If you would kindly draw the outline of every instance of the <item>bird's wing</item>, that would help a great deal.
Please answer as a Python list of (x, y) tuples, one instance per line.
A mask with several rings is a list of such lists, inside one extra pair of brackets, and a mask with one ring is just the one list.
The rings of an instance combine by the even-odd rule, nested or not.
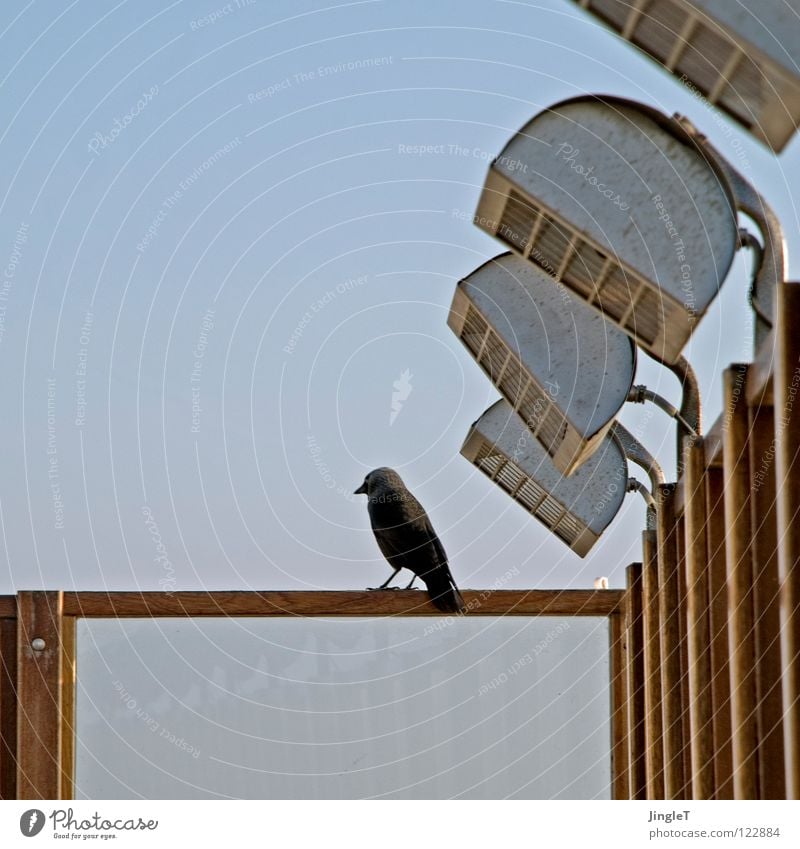
[(398, 540), (389, 532), (379, 529), (373, 529), (376, 541), (382, 553), (393, 568), (398, 569), (403, 568), (402, 560), (404, 552), (398, 544)]
[(440, 609), (447, 612), (457, 612), (465, 609), (464, 602), (452, 577), (444, 548), (424, 510), (420, 509), (409, 516), (409, 511), (390, 511), (373, 513), (373, 530), (380, 549), (394, 569), (407, 568), (419, 576), (426, 584), (434, 604)]
[(424, 519), (423, 530), (429, 539), (426, 554), (426, 565), (416, 570), (420, 577), (426, 584), (432, 600), (436, 607), (446, 612), (453, 613), (466, 610), (466, 606), (449, 569), (448, 560), (442, 544), (426, 515)]
[(434, 568), (440, 563), (446, 564), (446, 555), (427, 517), (423, 515), (410, 519), (399, 516), (394, 517), (394, 523), (373, 527), (376, 540), (382, 552), (394, 568), (407, 568), (420, 575), (429, 569)]
[(447, 555), (439, 538), (426, 516), (425, 518), (431, 538), (431, 542), (435, 550), (437, 559), (440, 565), (444, 566), (449, 571)]

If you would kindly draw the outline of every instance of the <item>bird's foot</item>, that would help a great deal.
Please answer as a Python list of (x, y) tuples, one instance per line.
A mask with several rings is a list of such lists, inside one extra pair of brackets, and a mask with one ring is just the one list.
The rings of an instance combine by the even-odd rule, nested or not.
[(395, 591), (399, 589), (399, 587), (367, 587), (365, 591)]

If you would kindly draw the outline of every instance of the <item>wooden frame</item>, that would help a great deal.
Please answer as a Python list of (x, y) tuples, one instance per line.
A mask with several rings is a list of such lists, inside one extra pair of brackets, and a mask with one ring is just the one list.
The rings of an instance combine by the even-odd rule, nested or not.
[(647, 799), (646, 738), (645, 638), (643, 578), (643, 564), (632, 564), (626, 569), (627, 587), (625, 614), (627, 660), (626, 671), (627, 734), (628, 774), (627, 799)]
[[(447, 616), (433, 606), (425, 593), (410, 591), (362, 592), (85, 592), (25, 592), (0, 598), (0, 798), (39, 799), (71, 799), (74, 767), (75, 645), (76, 621), (81, 618), (230, 617)], [(627, 798), (630, 788), (628, 741), (628, 661), (625, 613), (626, 592), (621, 590), (466, 590), (462, 592), (470, 616), (567, 616), (608, 617), (612, 746), (612, 798)]]
[(737, 799), (757, 799), (757, 762), (755, 673), (753, 661), (755, 654), (752, 572), (751, 491), (749, 449), (748, 413), (744, 389), (747, 376), (747, 366), (732, 366), (724, 373), (724, 393), (726, 424), (723, 435), (724, 503), (727, 543), (727, 583), (729, 607), (729, 645), (731, 682), (732, 740), (734, 767), (734, 792)]
[(776, 292), (775, 355), (775, 372), (773, 382), (773, 399), (776, 421), (775, 433), (776, 505), (778, 528), (778, 576), (781, 588), (780, 603), (780, 624), (782, 699), (784, 718), (784, 751), (787, 798), (800, 799), (800, 707), (800, 567), (800, 428), (800, 401), (797, 397), (800, 380), (800, 340), (796, 330), (797, 318), (800, 313), (800, 285), (795, 283), (778, 287)]
[[(657, 529), (644, 531), (642, 563), (628, 568), (626, 591), (464, 591), (468, 615), (605, 616), (609, 618), (613, 798), (684, 799), (800, 798), (800, 406), (800, 336), (794, 331), (800, 312), (800, 283), (776, 288), (775, 323), (752, 364), (731, 366), (724, 374), (725, 410), (705, 436), (686, 446), (682, 478), (659, 491)], [(78, 618), (293, 616), (442, 616), (422, 592), (191, 592), (179, 593), (25, 592), (0, 598), (0, 798), (66, 798), (72, 793), (75, 623)]]
[(683, 689), (682, 678), (683, 674), (680, 593), (680, 553), (678, 545), (678, 524), (675, 509), (675, 484), (665, 484), (660, 487), (657, 536), (659, 618), (660, 622), (660, 658), (662, 697), (664, 763), (664, 791), (668, 799), (683, 799), (686, 783), (684, 766)]
[(686, 548), (688, 682), (688, 697), (690, 716), (691, 777), (692, 783), (690, 798), (701, 799), (713, 799), (714, 785), (713, 710), (711, 684), (711, 652), (709, 602), (709, 571), (707, 567), (707, 522), (705, 488), (705, 449), (702, 440), (687, 441), (684, 452), (686, 499), (685, 518)]
[(16, 799), (16, 781), (17, 763), (16, 759), (17, 713), (16, 683), (17, 677), (17, 640), (16, 617), (0, 618), (0, 799)]

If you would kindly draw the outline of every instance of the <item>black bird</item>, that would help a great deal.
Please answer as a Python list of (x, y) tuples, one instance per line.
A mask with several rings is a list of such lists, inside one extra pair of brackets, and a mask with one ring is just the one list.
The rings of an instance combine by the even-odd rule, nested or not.
[(378, 589), (386, 588), (402, 568), (407, 568), (416, 575), (407, 588), (412, 586), (417, 576), (423, 580), (435, 606), (446, 613), (465, 612), (466, 607), (451, 574), (444, 549), (423, 507), (407, 488), (398, 474), (391, 468), (381, 467), (370, 472), (355, 493), (368, 495), (368, 509), (373, 531), (379, 547), (394, 571)]

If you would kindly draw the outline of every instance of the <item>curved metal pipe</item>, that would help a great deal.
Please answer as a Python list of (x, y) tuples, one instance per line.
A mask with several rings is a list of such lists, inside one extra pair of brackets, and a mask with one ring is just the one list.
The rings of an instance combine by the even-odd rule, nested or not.
[(631, 390), (627, 398), (627, 402), (644, 404), (647, 400), (653, 403), (684, 427), (692, 436), (698, 436), (696, 429), (681, 415), (680, 411), (665, 398), (659, 395), (644, 385), (634, 385)]
[(662, 468), (654, 456), (618, 421), (614, 421), (611, 430), (619, 441), (627, 458), (643, 468), (647, 472), (650, 479), (653, 491), (666, 482)]
[[(781, 224), (775, 213), (760, 193), (735, 169), (723, 159), (723, 164), (737, 200), (737, 208), (752, 218), (761, 232), (763, 252), (760, 265), (753, 276), (752, 301), (756, 307), (755, 344), (757, 348), (771, 329), (775, 307), (775, 287), (785, 281), (787, 260), (786, 247)], [(708, 142), (704, 143), (714, 154), (722, 159), (718, 153)], [(769, 316), (766, 322), (762, 316)]]
[(628, 492), (636, 491), (642, 496), (646, 503), (647, 507), (646, 513), (647, 517), (646, 526), (646, 530), (656, 530), (657, 524), (657, 511), (656, 502), (652, 494), (642, 482), (635, 478), (631, 477), (628, 481), (627, 488)]
[(769, 332), (775, 312), (775, 287), (786, 280), (787, 252), (781, 223), (774, 211), (764, 198), (746, 178), (736, 169), (727, 160), (686, 117), (675, 115), (676, 119), (703, 149), (725, 176), (735, 197), (737, 209), (752, 218), (762, 235), (763, 253), (759, 267), (754, 275), (752, 301), (756, 313), (755, 330), (755, 344), (757, 348)]
[[(683, 355), (674, 363), (662, 363), (675, 374), (682, 386), (682, 401), (680, 409), (680, 414), (697, 434), (702, 433), (702, 403), (698, 379), (690, 362)], [(680, 446), (683, 441), (679, 441)]]
[(750, 249), (753, 253), (753, 264), (751, 280), (751, 286), (748, 296), (748, 302), (751, 308), (754, 312), (767, 326), (771, 328), (773, 323), (771, 317), (765, 314), (761, 309), (756, 297), (755, 291), (759, 272), (763, 265), (764, 249), (762, 244), (754, 235), (744, 228), (739, 228), (739, 238), (740, 246)]
[(682, 398), (680, 410), (680, 415), (691, 428), (687, 429), (679, 420), (677, 429), (677, 461), (679, 474), (682, 464), (682, 456), (684, 441), (686, 437), (702, 434), (702, 403), (698, 379), (691, 365), (682, 354), (674, 364), (667, 362), (659, 358), (652, 353), (645, 351), (655, 361), (672, 371), (681, 383), (682, 391)]

